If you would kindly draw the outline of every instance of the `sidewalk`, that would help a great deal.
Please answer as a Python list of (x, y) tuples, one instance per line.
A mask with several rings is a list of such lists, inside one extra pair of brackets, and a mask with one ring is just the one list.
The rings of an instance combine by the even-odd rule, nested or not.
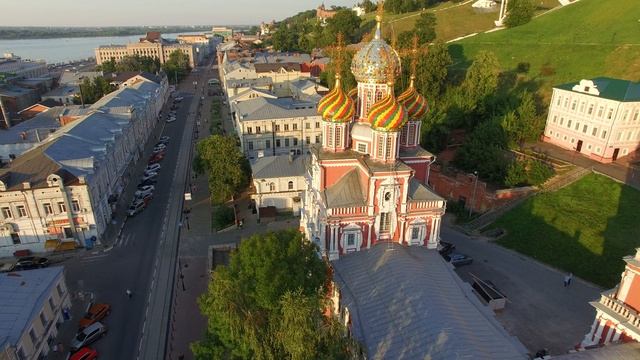
[(537, 143), (527, 144), (526, 147), (537, 152), (545, 154), (550, 157), (558, 159), (589, 169), (602, 173), (637, 189), (640, 190), (640, 167), (638, 164), (639, 153), (633, 153), (619, 159), (615, 163), (603, 164), (586, 157), (581, 154), (574, 151), (563, 149), (554, 145), (542, 142), (535, 142)]

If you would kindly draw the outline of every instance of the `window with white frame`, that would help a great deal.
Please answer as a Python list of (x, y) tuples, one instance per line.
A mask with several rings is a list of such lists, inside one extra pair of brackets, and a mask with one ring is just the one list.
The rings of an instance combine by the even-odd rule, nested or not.
[(592, 115), (593, 113), (593, 112), (595, 105), (593, 104), (589, 104), (588, 113), (588, 115)]
[(598, 131), (598, 130), (595, 126), (592, 130), (592, 136), (596, 136)]
[(273, 191), (277, 191), (276, 190), (275, 182), (274, 184), (273, 182), (269, 184), (269, 190), (273, 192)]
[(357, 151), (361, 153), (367, 153), (367, 144), (365, 143), (359, 142), (361, 143), (357, 143)]
[(347, 252), (351, 251), (355, 251), (360, 248), (362, 241), (362, 234), (361, 230), (359, 226), (355, 224), (350, 224), (343, 229), (341, 240), (342, 246)]
[(8, 207), (2, 207), (1, 209), (2, 215), (4, 219), (11, 219), (13, 216), (10, 208)]
[(43, 208), (46, 215), (50, 215), (53, 214), (53, 209), (50, 203), (43, 203)]
[(588, 125), (583, 125), (583, 129), (582, 131), (583, 133), (587, 133), (588, 127)]
[(79, 202), (78, 200), (72, 200), (72, 206), (73, 212), (78, 212), (80, 211), (80, 207)]
[(19, 217), (27, 217), (28, 215), (26, 209), (24, 205), (17, 205), (16, 208), (17, 212)]

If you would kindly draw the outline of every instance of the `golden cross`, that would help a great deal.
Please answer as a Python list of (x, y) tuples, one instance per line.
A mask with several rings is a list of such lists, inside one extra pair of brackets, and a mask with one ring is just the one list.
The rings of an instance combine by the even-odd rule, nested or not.
[(384, 0), (379, 0), (377, 5), (376, 18), (377, 21), (381, 21), (384, 13)]
[(418, 34), (414, 34), (412, 41), (412, 47), (409, 49), (403, 49), (398, 52), (402, 56), (408, 56), (411, 62), (410, 64), (411, 74), (409, 74), (413, 77), (415, 77), (417, 69), (417, 63), (419, 59), (419, 55), (428, 53), (426, 47), (421, 49), (419, 45), (419, 39), (417, 35)]

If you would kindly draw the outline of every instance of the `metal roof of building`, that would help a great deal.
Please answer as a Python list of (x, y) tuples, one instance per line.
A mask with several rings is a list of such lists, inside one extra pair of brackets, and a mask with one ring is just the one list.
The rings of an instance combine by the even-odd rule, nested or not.
[[(606, 77), (597, 77), (589, 80), (592, 80), (596, 86), (599, 93), (599, 97), (623, 102), (633, 102), (640, 101), (640, 82), (633, 82), (631, 81)], [(554, 86), (557, 88), (572, 91), (574, 86), (579, 84), (581, 82), (573, 82)]]
[(317, 111), (317, 104), (308, 102), (305, 102), (289, 98), (282, 98), (272, 99), (259, 97), (258, 98), (241, 102), (234, 105), (236, 111), (240, 117), (241, 121), (254, 120), (264, 120), (299, 117), (312, 116), (318, 116)]
[(5, 344), (15, 346), (21, 336), (33, 319), (37, 316), (53, 287), (57, 282), (59, 278), (63, 276), (63, 267), (50, 267), (48, 268), (38, 269), (0, 274), (0, 319), (0, 348), (4, 349)]
[(419, 247), (406, 247), (393, 243), (376, 245), (372, 248), (344, 256), (332, 263), (335, 269), (334, 278), (340, 288), (342, 305), (348, 307), (352, 322), (352, 333), (361, 343), (367, 352), (369, 359), (482, 359), (503, 360), (527, 359), (527, 351), (522, 344), (499, 324), (491, 310), (480, 302), (469, 285), (463, 282), (454, 272), (452, 266), (444, 261), (437, 251)]
[(558, 356), (554, 356), (554, 359), (563, 360), (635, 360), (640, 359), (640, 343), (634, 342), (627, 342), (629, 343), (617, 344), (611, 344), (600, 348), (577, 352)]
[(323, 195), (325, 202), (327, 208), (331, 208), (355, 206), (362, 206), (366, 205), (366, 200), (360, 178), (358, 168), (353, 168), (339, 179), (336, 183), (324, 190)]
[(436, 194), (424, 185), (414, 178), (412, 178), (409, 182), (408, 196), (409, 200), (418, 201), (443, 201), (444, 199)]
[(58, 118), (64, 109), (63, 107), (53, 107), (38, 114), (32, 118), (19, 123), (8, 129), (0, 130), (0, 145), (23, 143), (37, 143), (42, 141), (50, 135), (52, 130), (60, 128), (60, 124)]
[(299, 156), (280, 155), (276, 156), (268, 156), (257, 159), (251, 166), (252, 173), (254, 179), (263, 179), (287, 177), (303, 176), (305, 171), (305, 156)]
[(261, 77), (263, 78), (251, 79), (227, 79), (225, 80), (227, 88), (253, 87), (262, 86), (268, 86), (273, 84), (273, 80), (269, 77)]

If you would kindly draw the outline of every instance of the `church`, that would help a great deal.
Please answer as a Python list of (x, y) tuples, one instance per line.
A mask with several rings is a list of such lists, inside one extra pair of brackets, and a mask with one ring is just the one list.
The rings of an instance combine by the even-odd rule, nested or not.
[[(321, 116), (322, 143), (311, 147), (307, 166), (305, 195), (301, 213), (301, 229), (309, 239), (318, 245), (322, 253), (332, 260), (349, 253), (367, 249), (381, 242), (390, 242), (410, 246), (422, 246), (435, 250), (439, 241), (441, 219), (445, 211), (445, 200), (434, 193), (428, 186), (430, 167), (436, 157), (420, 146), (421, 120), (428, 110), (427, 100), (415, 89), (414, 83), (418, 44), (414, 44), (411, 81), (406, 90), (396, 96), (393, 82), (401, 75), (401, 63), (399, 53), (383, 40), (381, 34), (381, 14), (378, 14), (374, 38), (360, 49), (352, 59), (351, 70), (357, 82), (357, 87), (347, 92), (342, 88), (341, 74), (336, 73), (335, 84), (329, 93), (320, 100), (317, 111)], [(338, 52), (345, 50), (339, 45)]]

